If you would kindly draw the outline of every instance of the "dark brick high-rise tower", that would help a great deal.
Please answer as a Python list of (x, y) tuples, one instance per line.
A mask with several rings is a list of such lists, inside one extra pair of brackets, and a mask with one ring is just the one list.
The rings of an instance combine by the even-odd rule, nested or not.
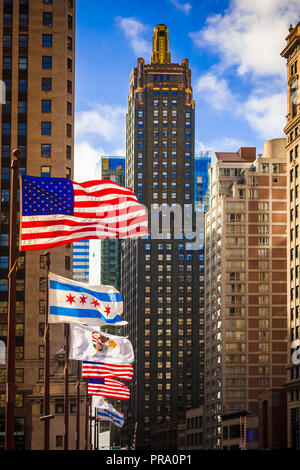
[[(187, 409), (196, 408), (203, 403), (203, 284), (204, 268), (199, 256), (199, 250), (195, 250), (187, 233), (174, 237), (173, 219), (177, 218), (171, 214), (171, 228), (164, 228), (158, 240), (151, 232), (148, 238), (127, 240), (122, 245), (121, 291), (124, 299), (124, 317), (128, 322), (127, 331), (135, 351), (135, 373), (131, 388), (131, 400), (124, 404), (126, 423), (122, 431), (122, 444), (131, 444), (135, 423), (138, 422), (136, 440), (137, 449), (151, 448), (151, 428), (160, 424), (183, 420)], [(131, 72), (127, 120), (126, 185), (132, 187), (140, 202), (148, 208), (150, 233), (151, 208), (159, 205), (165, 213), (158, 215), (164, 223), (173, 204), (179, 205), (183, 213), (188, 210), (194, 211), (194, 103), (191, 85), (191, 74), (187, 58), (180, 63), (172, 63), (168, 47), (168, 28), (164, 25), (157, 25), (153, 34), (153, 53), (150, 64), (145, 64), (144, 58), (138, 58), (137, 65)]]

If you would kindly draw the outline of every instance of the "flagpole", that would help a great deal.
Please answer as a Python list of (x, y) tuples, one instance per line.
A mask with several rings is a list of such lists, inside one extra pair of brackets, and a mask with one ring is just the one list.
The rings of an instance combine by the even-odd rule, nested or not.
[(15, 352), (16, 308), (16, 275), (17, 253), (17, 202), (18, 180), (18, 172), (20, 165), (19, 157), (22, 153), (20, 149), (15, 149), (12, 154), (10, 169), (10, 224), (9, 257), (9, 272), (8, 276), (9, 280), (8, 303), (8, 323), (7, 346), (6, 388), (5, 428), (5, 450), (13, 450), (14, 446), (14, 419), (15, 397)]
[(89, 447), (88, 440), (88, 432), (89, 414), (89, 408), (88, 389), (88, 379), (85, 380), (86, 384), (86, 388), (85, 403), (85, 450), (88, 450), (90, 446)]
[(65, 332), (65, 367), (64, 372), (65, 378), (64, 401), (64, 450), (68, 450), (69, 438), (69, 408), (69, 372), (68, 368), (69, 348), (69, 324), (65, 322), (65, 328), (64, 326)]
[(76, 397), (76, 450), (80, 450), (80, 361), (77, 361), (77, 378)]
[(46, 260), (46, 273), (47, 285), (46, 292), (45, 315), (45, 325), (44, 340), (45, 344), (44, 365), (44, 405), (43, 410), (45, 419), (44, 420), (44, 450), (49, 450), (50, 425), (50, 421), (47, 417), (49, 416), (50, 412), (50, 335), (48, 319), (49, 297), (49, 274), (51, 262), (50, 256), (50, 252), (45, 252)]
[[(93, 413), (94, 419), (94, 450), (96, 450), (96, 418)], [(95, 407), (94, 409), (92, 408), (93, 411), (91, 412), (94, 413), (95, 411)]]

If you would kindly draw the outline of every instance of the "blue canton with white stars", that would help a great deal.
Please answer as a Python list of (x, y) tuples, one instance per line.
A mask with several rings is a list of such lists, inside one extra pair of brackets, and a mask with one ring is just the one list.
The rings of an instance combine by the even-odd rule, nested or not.
[(22, 175), (22, 216), (52, 215), (56, 214), (73, 215), (74, 207), (74, 192), (72, 182), (66, 178), (58, 178), (36, 177)]

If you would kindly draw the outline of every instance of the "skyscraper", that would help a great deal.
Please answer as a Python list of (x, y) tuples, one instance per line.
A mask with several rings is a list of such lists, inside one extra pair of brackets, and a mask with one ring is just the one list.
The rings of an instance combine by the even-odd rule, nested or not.
[(73, 243), (73, 279), (80, 282), (84, 282), (89, 283), (89, 248), (90, 240), (81, 240)]
[[(299, 44), (300, 38), (300, 22), (298, 22), (295, 27), (290, 26), (289, 33), (286, 39), (286, 46), (281, 54), (287, 61), (287, 122), (284, 130), (287, 138), (286, 145), (287, 156), (288, 186), (289, 200), (288, 207), (289, 212), (288, 235), (288, 285), (290, 291), (288, 297), (288, 319), (289, 331), (288, 337), (289, 341), (288, 360), (287, 394), (288, 412), (287, 420), (288, 424), (288, 447), (296, 449), (300, 449), (300, 358), (299, 346), (300, 344), (299, 283), (299, 165), (298, 160), (299, 156), (300, 134), (300, 106), (299, 95), (300, 91), (299, 84), (300, 56)], [(292, 360), (293, 353), (296, 357)]]
[[(1, 106), (1, 223), (0, 266), (0, 339), (6, 342), (8, 289), (7, 281), (8, 267), (9, 199), (9, 172), (11, 153), (14, 148), (18, 147), (22, 150), (20, 172), (30, 175), (46, 177), (73, 177), (74, 73), (75, 19), (75, 2), (71, 0), (60, 2), (49, 0), (3, 0), (0, 4), (0, 79), (4, 81), (6, 86), (6, 103)], [(46, 280), (45, 261), (42, 251), (21, 253), (17, 278), (16, 374), (16, 403), (15, 416), (17, 432), (16, 443), (18, 448), (30, 449), (32, 425), (32, 404), (30, 396), (34, 386), (43, 376), (44, 338), (44, 319)], [(72, 277), (72, 249), (69, 245), (51, 250), (51, 270), (66, 277)], [(51, 328), (51, 356), (64, 346), (63, 326), (54, 324)], [(0, 426), (3, 433), (4, 421), (5, 391), (5, 367), (0, 367)], [(3, 446), (3, 434), (1, 434), (0, 445)], [(41, 449), (43, 444), (41, 435)]]
[[(120, 290), (120, 260), (121, 244), (120, 240), (107, 239), (109, 240), (101, 240), (101, 283), (107, 285), (111, 285)], [(111, 180), (122, 186), (125, 186), (125, 157), (113, 156), (101, 156), (101, 179)]]
[(216, 153), (211, 171), (209, 210), (206, 212), (205, 261), (205, 429), (206, 448), (222, 448), (222, 419), (236, 413), (258, 413), (258, 398), (260, 393), (266, 389), (282, 388), (285, 380), (286, 336), (286, 201), (286, 173), (284, 139), (274, 139), (265, 143), (264, 156), (256, 158), (255, 148), (241, 148), (238, 152), (226, 153)]
[(171, 62), (168, 39), (168, 28), (164, 25), (156, 25), (153, 35), (153, 53), (149, 64), (142, 58), (138, 58), (137, 65), (132, 71), (130, 77), (127, 120), (126, 185), (132, 187), (140, 202), (150, 210), (162, 209), (162, 214), (153, 214), (152, 222), (162, 219), (160, 235), (155, 236), (152, 229), (147, 238), (124, 241), (122, 246), (121, 289), (124, 299), (124, 316), (128, 322), (127, 332), (135, 350), (135, 373), (132, 385), (132, 392), (126, 413), (127, 420), (123, 432), (123, 442), (130, 445), (136, 421), (137, 425), (136, 448), (151, 448), (151, 426), (183, 420), (187, 409), (198, 408), (203, 401), (203, 324), (204, 306), (199, 294), (199, 281), (204, 280), (204, 267), (192, 242), (192, 227), (179, 230), (179, 236), (175, 237), (175, 225), (182, 222), (181, 213), (175, 210), (179, 208), (184, 213), (194, 213), (194, 119), (195, 107), (191, 84), (191, 72), (187, 59), (182, 60), (181, 64)]
[(207, 154), (210, 152), (203, 152), (203, 154), (197, 155), (195, 157), (195, 179), (194, 183), (195, 189), (195, 206), (196, 210), (202, 211), (206, 211), (209, 205), (209, 170), (211, 163), (211, 157)]

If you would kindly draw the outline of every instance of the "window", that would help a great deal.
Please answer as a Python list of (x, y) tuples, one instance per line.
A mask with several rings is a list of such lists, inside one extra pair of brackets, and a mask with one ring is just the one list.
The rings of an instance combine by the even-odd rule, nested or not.
[(25, 79), (20, 79), (19, 82), (19, 91), (27, 91), (27, 80)]
[(67, 123), (67, 128), (66, 126), (67, 133), (67, 137), (72, 137), (72, 128), (71, 124)]
[(72, 72), (72, 60), (71, 58), (67, 58), (67, 70), (68, 72)]
[(50, 78), (42, 78), (42, 90), (45, 91), (51, 91), (52, 89), (52, 79)]
[(18, 113), (21, 114), (25, 114), (27, 111), (27, 102), (25, 101), (19, 101), (18, 106)]
[(28, 36), (26, 35), (20, 35), (19, 38), (19, 48), (26, 48), (27, 50), (28, 46)]
[(26, 14), (20, 14), (19, 19), (19, 25), (22, 26), (28, 26), (28, 15)]
[(72, 37), (68, 37), (67, 40), (67, 46), (68, 50), (72, 51), (73, 49), (73, 41)]
[(72, 94), (72, 82), (73, 81), (69, 80), (67, 82), (67, 92), (71, 94)]
[(52, 13), (50, 12), (43, 12), (43, 25), (52, 26)]
[(44, 135), (51, 135), (51, 122), (47, 121), (48, 122), (42, 122), (41, 125), (41, 134)]
[(43, 56), (42, 59), (42, 68), (45, 69), (52, 69), (52, 56)]
[(3, 68), (4, 70), (8, 70), (11, 69), (12, 60), (11, 56), (4, 56), (3, 59)]
[(51, 100), (42, 100), (42, 104), (41, 109), (42, 113), (51, 113)]
[(72, 104), (71, 102), (67, 102), (67, 114), (71, 116), (72, 116)]
[(27, 70), (27, 57), (19, 57), (19, 70)]
[(25, 123), (18, 123), (18, 135), (26, 135), (27, 131), (27, 124)]
[(52, 47), (52, 34), (43, 34), (42, 39), (42, 46), (45, 47)]
[(53, 2), (53, 0), (43, 0), (43, 4), (52, 4)]
[(67, 159), (71, 159), (72, 155), (72, 150), (71, 146), (66, 146), (66, 157)]
[(12, 35), (10, 34), (4, 34), (3, 39), (3, 47), (6, 47), (10, 49), (12, 45)]
[(51, 144), (41, 144), (41, 156), (44, 157), (51, 157)]
[(49, 166), (41, 166), (41, 177), (51, 177), (51, 167)]
[(12, 24), (12, 14), (10, 13), (6, 14), (4, 14), (4, 26), (11, 26)]
[(71, 179), (71, 168), (67, 167), (66, 170), (66, 178)]
[(70, 260), (70, 256), (65, 256), (65, 270), (70, 270), (71, 263)]
[(70, 15), (68, 15), (68, 27), (69, 29), (73, 29), (73, 17)]

